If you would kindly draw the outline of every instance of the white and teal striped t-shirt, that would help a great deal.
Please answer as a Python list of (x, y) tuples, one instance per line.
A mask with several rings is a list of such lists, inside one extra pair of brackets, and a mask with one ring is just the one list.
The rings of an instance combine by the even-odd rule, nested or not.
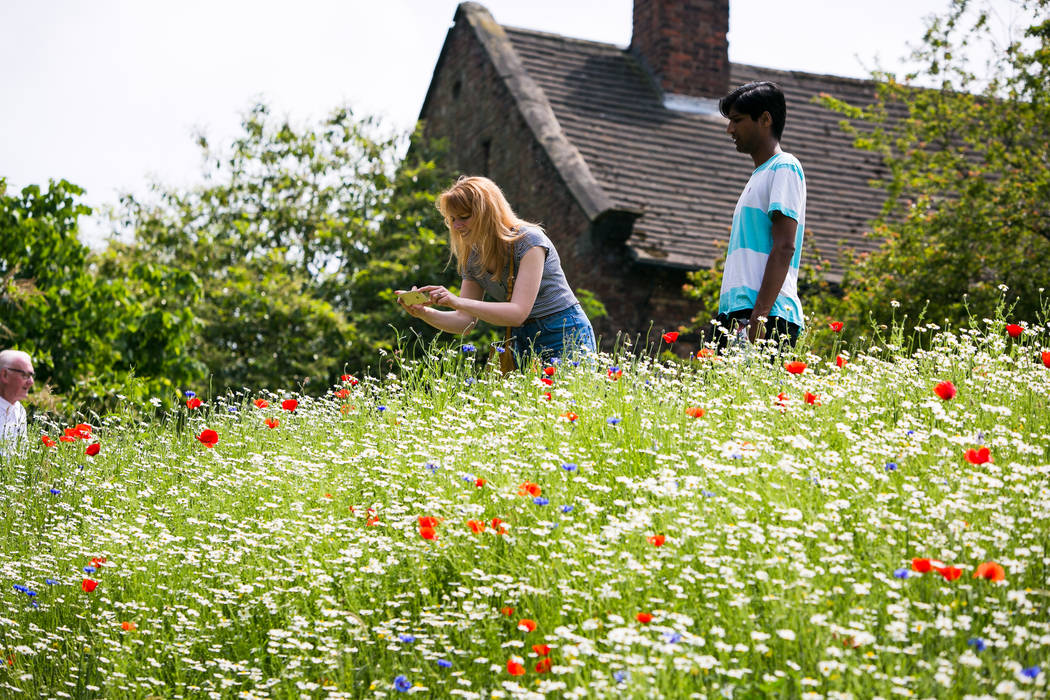
[(755, 169), (738, 201), (734, 214), (719, 300), (719, 313), (728, 313), (754, 307), (772, 247), (772, 212), (778, 211), (797, 222), (794, 254), (783, 285), (769, 314), (804, 327), (803, 313), (797, 291), (797, 283), (805, 221), (806, 187), (801, 164), (793, 155), (781, 152), (777, 154)]

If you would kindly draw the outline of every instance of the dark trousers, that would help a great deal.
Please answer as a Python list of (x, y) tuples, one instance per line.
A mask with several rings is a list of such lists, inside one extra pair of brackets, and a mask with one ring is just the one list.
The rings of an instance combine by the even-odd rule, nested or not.
[[(724, 314), (719, 314), (716, 319), (718, 323), (711, 328), (711, 335), (707, 340), (715, 340), (719, 349), (724, 350), (740, 328), (746, 326), (753, 312), (753, 309), (743, 309)], [(764, 338), (773, 340), (781, 344), (786, 344), (794, 348), (801, 330), (798, 325), (777, 317), (768, 317), (765, 326)], [(722, 332), (720, 328), (728, 329), (728, 333)]]

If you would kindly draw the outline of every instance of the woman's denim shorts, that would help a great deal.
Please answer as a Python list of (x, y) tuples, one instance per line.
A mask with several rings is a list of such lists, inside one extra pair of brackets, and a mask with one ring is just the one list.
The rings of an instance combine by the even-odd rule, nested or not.
[(526, 365), (530, 354), (536, 354), (543, 362), (575, 352), (596, 352), (596, 342), (593, 327), (578, 303), (561, 311), (536, 319), (528, 319), (522, 326), (512, 329), (512, 345), (520, 368)]

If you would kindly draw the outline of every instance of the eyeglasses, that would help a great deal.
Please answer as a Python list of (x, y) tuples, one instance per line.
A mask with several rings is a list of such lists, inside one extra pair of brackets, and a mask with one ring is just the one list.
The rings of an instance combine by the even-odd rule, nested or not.
[(1, 369), (16, 372), (31, 380), (35, 380), (35, 372), (29, 372), (19, 369), (12, 367), (5, 367)]

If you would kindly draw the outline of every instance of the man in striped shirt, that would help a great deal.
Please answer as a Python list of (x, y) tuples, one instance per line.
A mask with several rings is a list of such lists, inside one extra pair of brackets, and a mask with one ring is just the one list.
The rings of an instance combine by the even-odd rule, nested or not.
[(719, 301), (719, 326), (743, 333), (753, 342), (763, 337), (777, 338), (794, 344), (805, 322), (797, 290), (797, 282), (805, 219), (806, 189), (804, 174), (797, 158), (781, 150), (780, 141), (786, 118), (786, 100), (779, 86), (769, 82), (753, 82), (737, 88), (720, 100), (719, 110), (729, 120), (727, 131), (739, 151), (752, 157), (755, 168), (735, 208)]

